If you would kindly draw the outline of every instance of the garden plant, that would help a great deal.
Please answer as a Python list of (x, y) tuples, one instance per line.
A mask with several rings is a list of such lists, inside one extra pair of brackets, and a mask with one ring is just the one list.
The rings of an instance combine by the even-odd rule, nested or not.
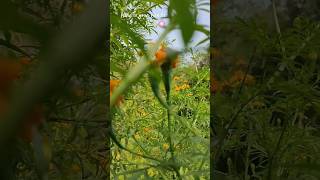
[[(183, 54), (190, 49), (190, 41), (195, 31), (203, 33), (207, 36), (201, 43), (209, 40), (209, 31), (202, 26), (196, 23), (197, 12), (209, 6), (209, 1), (200, 1), (188, 0), (183, 3), (179, 1), (111, 1), (111, 32), (110, 45), (111, 51), (110, 58), (111, 62), (110, 83), (110, 99), (112, 122), (111, 136), (113, 141), (111, 148), (112, 154), (111, 179), (209, 179), (209, 112), (209, 70), (207, 48), (200, 57), (192, 56), (192, 61), (187, 64)], [(163, 6), (169, 9), (165, 13), (169, 23), (154, 42), (147, 42), (143, 34), (153, 32), (155, 17), (149, 12), (154, 8)], [(165, 40), (169, 33), (177, 29), (181, 31), (185, 51), (181, 52), (171, 47), (171, 43)], [(199, 61), (208, 64), (199, 67)]]
[[(310, 8), (303, 9), (308, 3), (312, 4), (317, 1), (309, 1), (298, 5), (301, 9), (290, 14), (285, 14), (293, 11), (291, 7), (297, 6), (296, 2), (290, 1), (287, 11), (281, 11), (279, 1), (272, 1), (263, 15), (262, 11), (250, 17), (219, 18), (217, 14), (215, 24), (217, 28), (213, 30), (215, 42), (212, 51), (213, 58), (212, 62), (211, 85), (212, 100), (211, 125), (212, 145), (211, 160), (213, 164), (211, 171), (213, 179), (264, 179), (268, 180), (285, 179), (296, 180), (309, 179), (320, 179), (320, 166), (319, 162), (320, 154), (319, 118), (320, 102), (319, 73), (320, 27), (319, 20), (320, 14)], [(223, 8), (223, 4), (218, 4), (217, 8)], [(228, 33), (228, 38), (224, 35)]]

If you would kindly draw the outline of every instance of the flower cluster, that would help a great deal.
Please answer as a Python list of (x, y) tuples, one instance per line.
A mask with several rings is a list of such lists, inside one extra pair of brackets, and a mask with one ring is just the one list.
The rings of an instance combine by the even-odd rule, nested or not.
[[(175, 85), (175, 91), (180, 91), (188, 89), (190, 89), (190, 85), (189, 85), (187, 80), (183, 80), (182, 78), (178, 76), (174, 76), (173, 79), (173, 80), (177, 82), (176, 83), (180, 84), (178, 83), (184, 82), (180, 85)], [(190, 94), (189, 96), (191, 96)]]
[(175, 87), (175, 91), (179, 91), (183, 90), (190, 89), (190, 85), (188, 84), (183, 84), (180, 86), (176, 85)]

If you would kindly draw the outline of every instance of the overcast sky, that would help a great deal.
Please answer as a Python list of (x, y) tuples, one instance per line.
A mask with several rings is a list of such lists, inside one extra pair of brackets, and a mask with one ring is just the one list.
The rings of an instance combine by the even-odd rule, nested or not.
[[(168, 24), (168, 20), (167, 19), (163, 19), (167, 14), (167, 8), (163, 6), (163, 7), (153, 9), (151, 13), (158, 19), (153, 23), (155, 23), (156, 29), (155, 29), (157, 33), (147, 34), (145, 38), (150, 39), (153, 41), (157, 40), (159, 36), (164, 30), (165, 29), (161, 27), (157, 24), (161, 21), (164, 21), (166, 25)], [(176, 40), (172, 43), (171, 47), (175, 49), (180, 50), (184, 47), (182, 38), (180, 32), (180, 30), (175, 30), (168, 34), (167, 39), (170, 42), (174, 40)], [(210, 30), (210, 16), (209, 12), (205, 11), (199, 11), (199, 14), (197, 18), (197, 24), (205, 25), (206, 29)], [(196, 44), (206, 38), (206, 37), (203, 33), (199, 32), (195, 32), (191, 42), (190, 47), (194, 47), (195, 45)], [(209, 47), (209, 40), (207, 43), (200, 46), (199, 47), (199, 48), (204, 47)], [(210, 6), (208, 6), (204, 8), (210, 10)], [(209, 0), (205, 1), (209, 2)]]

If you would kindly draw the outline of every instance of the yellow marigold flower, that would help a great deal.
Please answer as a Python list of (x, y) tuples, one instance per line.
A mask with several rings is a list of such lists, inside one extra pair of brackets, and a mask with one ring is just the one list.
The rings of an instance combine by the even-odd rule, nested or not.
[(180, 91), (182, 89), (178, 86), (175, 86), (175, 91)]
[(116, 154), (115, 159), (119, 161), (121, 158), (121, 154), (118, 152), (116, 152)]
[(143, 109), (138, 109), (139, 114), (143, 116), (146, 116), (148, 113)]
[(176, 76), (175, 77), (174, 75), (173, 80), (178, 81), (176, 80), (180, 80), (180, 77)]
[(158, 174), (156, 169), (152, 168), (150, 168), (147, 170), (147, 174), (152, 177)]
[(190, 87), (190, 85), (188, 84), (183, 84), (182, 87), (183, 90), (191, 88)]
[(147, 127), (143, 129), (145, 133), (146, 132), (148, 132), (152, 129), (148, 127)]
[(136, 139), (140, 139), (140, 135), (136, 133), (135, 135), (134, 133), (134, 138)]
[(167, 151), (169, 149), (169, 145), (170, 144), (166, 143), (164, 144), (163, 145), (163, 149)]

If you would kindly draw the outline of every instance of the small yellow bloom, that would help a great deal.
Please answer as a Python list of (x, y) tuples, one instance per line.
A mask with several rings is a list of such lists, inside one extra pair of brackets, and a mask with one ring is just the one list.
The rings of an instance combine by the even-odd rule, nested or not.
[(145, 133), (146, 132), (148, 132), (152, 129), (148, 127), (147, 127), (143, 129)]
[(182, 87), (183, 91), (185, 89), (189, 89), (190, 87), (190, 85), (188, 84), (183, 84)]
[(194, 95), (190, 93), (186, 95), (189, 96), (189, 97)]
[(134, 133), (134, 138), (136, 139), (140, 139), (140, 135), (136, 133), (135, 135)]
[(157, 169), (151, 168), (150, 167), (147, 171), (147, 174), (152, 177), (153, 177), (158, 174), (156, 170)]
[(167, 151), (169, 149), (169, 145), (170, 144), (166, 143), (164, 144), (163, 145), (163, 149)]
[(180, 80), (180, 77), (176, 76), (173, 77), (173, 78), (175, 81)]
[(119, 161), (121, 158), (121, 156), (119, 152), (116, 152), (116, 154), (115, 159)]

